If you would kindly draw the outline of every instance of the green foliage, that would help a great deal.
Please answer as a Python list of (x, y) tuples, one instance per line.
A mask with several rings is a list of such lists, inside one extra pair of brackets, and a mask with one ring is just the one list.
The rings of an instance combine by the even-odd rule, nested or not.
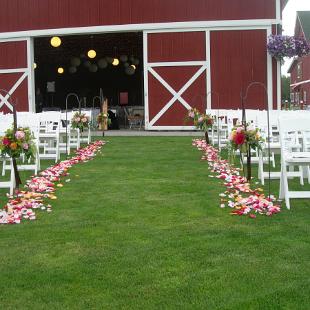
[(284, 100), (290, 101), (290, 77), (288, 76), (283, 76), (281, 77), (282, 89), (282, 101), (286, 101)]
[[(219, 209), (219, 193), (223, 191), (222, 181), (210, 177), (207, 162), (200, 160), (202, 153), (191, 147), (191, 137), (109, 137), (109, 142), (94, 160), (69, 169), (71, 182), (56, 191), (58, 199), (52, 201), (54, 211), (50, 214), (37, 211), (38, 221), (15, 225), (0, 226), (0, 273), (1, 309), (213, 309), (309, 309), (309, 281), (310, 275), (309, 254), (309, 199), (293, 200), (291, 211), (286, 210), (273, 217), (260, 217), (254, 220), (244, 217), (231, 216), (228, 209)], [(272, 193), (278, 196), (279, 180), (272, 180)], [(27, 172), (21, 171), (22, 180), (27, 179)], [(4, 206), (5, 198), (3, 189), (0, 198)], [(53, 162), (42, 161), (45, 167)], [(300, 180), (290, 180), (297, 186)]]

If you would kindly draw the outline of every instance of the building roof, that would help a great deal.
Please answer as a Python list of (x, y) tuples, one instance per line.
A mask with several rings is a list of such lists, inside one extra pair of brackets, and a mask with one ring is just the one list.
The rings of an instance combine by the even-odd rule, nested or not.
[(288, 0), (281, 0), (282, 10), (284, 9), (288, 2)]
[(299, 22), (305, 36), (305, 39), (308, 41), (310, 41), (310, 11), (298, 11), (297, 14), (297, 18)]

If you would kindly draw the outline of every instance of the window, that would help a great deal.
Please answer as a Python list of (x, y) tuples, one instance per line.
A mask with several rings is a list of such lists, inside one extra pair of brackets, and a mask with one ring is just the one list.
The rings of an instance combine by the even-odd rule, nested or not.
[(297, 91), (295, 94), (295, 103), (299, 103), (299, 94)]
[(294, 103), (294, 99), (295, 99), (294, 93), (291, 93), (290, 95), (290, 99), (292, 103)]
[(302, 62), (300, 62), (299, 64), (298, 62), (297, 69), (297, 77), (298, 79), (302, 78)]
[(303, 93), (303, 99), (304, 103), (307, 103), (307, 93), (305, 90)]

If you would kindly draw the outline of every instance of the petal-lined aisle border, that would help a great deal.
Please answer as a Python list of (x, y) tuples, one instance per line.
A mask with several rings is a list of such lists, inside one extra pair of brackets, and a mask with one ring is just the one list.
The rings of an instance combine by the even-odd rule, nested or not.
[(217, 175), (211, 175), (208, 177), (215, 177), (223, 180), (227, 190), (219, 195), (221, 200), (220, 207), (224, 208), (228, 206), (232, 209), (231, 214), (236, 215), (247, 215), (252, 218), (256, 218), (256, 214), (260, 214), (270, 216), (279, 212), (280, 212), (280, 205), (276, 204), (276, 200), (274, 196), (271, 196), (270, 199), (264, 195), (262, 188), (252, 189), (246, 179), (240, 175), (240, 169), (231, 166), (227, 160), (221, 159), (217, 149), (212, 146), (207, 144), (204, 140), (198, 139), (193, 139), (193, 146), (195, 146), (204, 153), (201, 160), (207, 160), (211, 171)]
[[(77, 150), (75, 156), (69, 159), (60, 162), (50, 167), (43, 171), (37, 176), (32, 177), (30, 180), (27, 180), (25, 185), (26, 191), (18, 191), (14, 197), (10, 197), (8, 202), (4, 207), (2, 211), (0, 208), (0, 224), (19, 224), (23, 219), (32, 220), (36, 219), (35, 209), (45, 210), (48, 212), (52, 212), (52, 206), (44, 201), (46, 199), (58, 199), (55, 195), (56, 187), (61, 187), (64, 185), (60, 181), (62, 177), (67, 177), (69, 176), (68, 169), (74, 165), (91, 160), (106, 142), (103, 141), (97, 141), (81, 149)], [(71, 182), (68, 177), (64, 182)]]

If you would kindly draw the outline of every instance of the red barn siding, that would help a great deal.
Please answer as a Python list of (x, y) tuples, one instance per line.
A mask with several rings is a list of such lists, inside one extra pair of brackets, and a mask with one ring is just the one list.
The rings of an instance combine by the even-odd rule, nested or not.
[(27, 51), (27, 42), (25, 41), (19, 41), (17, 42), (4, 42), (0, 43), (0, 69), (7, 69), (26, 68), (27, 66), (27, 57), (23, 57), (26, 55)]
[[(148, 62), (175, 62), (202, 61), (206, 61), (206, 47), (205, 32), (192, 32), (184, 33), (180, 32), (170, 33), (156, 33), (148, 34)], [(177, 92), (186, 84), (202, 66), (183, 66), (170, 66), (154, 67), (153, 70), (157, 73)], [(174, 96), (149, 72), (148, 79), (149, 116), (150, 122), (170, 100)], [(182, 98), (193, 108), (197, 108), (202, 112), (206, 107), (206, 74), (204, 71), (182, 95)], [(187, 114), (187, 109), (177, 100), (152, 126), (177, 126), (192, 125), (185, 123), (185, 118)]]
[[(27, 68), (27, 41), (18, 41), (16, 42), (4, 42), (0, 43), (0, 69), (8, 69)], [(29, 106), (28, 101), (28, 83), (26, 78), (18, 87), (12, 94), (12, 98), (15, 103), (18, 98), (17, 109), (19, 111), (28, 111)], [(0, 88), (5, 90), (10, 91), (19, 78), (24, 74), (22, 73), (0, 73)], [(8, 112), (8, 110), (3, 106), (0, 111)], [(6, 94), (0, 93), (4, 96)]]
[[(245, 31), (211, 31), (211, 76), (212, 90), (220, 94), (220, 107), (233, 109), (240, 108), (240, 91), (244, 92), (249, 84), (254, 81), (263, 82), (266, 86), (267, 84), (266, 30), (249, 30)], [(248, 108), (265, 108), (267, 104), (264, 93), (261, 88), (255, 87), (250, 90), (246, 106)], [(212, 98), (213, 103), (217, 101), (214, 95)]]
[[(27, 79), (25, 79), (21, 84), (14, 92), (11, 97), (12, 101), (12, 102), (16, 103), (16, 107), (17, 111), (28, 111), (29, 109), (28, 98), (28, 86)], [(7, 74), (0, 74), (0, 88), (9, 91), (18, 79), (21, 77), (22, 73), (9, 73)], [(4, 106), (0, 109), (1, 112), (5, 112), (6, 113), (10, 111)], [(5, 96), (5, 92), (1, 92), (2, 95)]]
[(178, 33), (156, 33), (148, 35), (148, 62), (159, 62), (180, 61), (202, 61), (206, 60), (205, 41), (205, 32), (187, 32), (183, 33), (182, 32)]
[(275, 0), (195, 0), (191, 1), (187, 0), (112, 0), (90, 0), (86, 1), (78, 0), (1, 0), (0, 21), (0, 32), (4, 32), (28, 30), (91, 26), (167, 22), (197, 21), (220, 20), (265, 19), (272, 19), (276, 18), (276, 13)]

